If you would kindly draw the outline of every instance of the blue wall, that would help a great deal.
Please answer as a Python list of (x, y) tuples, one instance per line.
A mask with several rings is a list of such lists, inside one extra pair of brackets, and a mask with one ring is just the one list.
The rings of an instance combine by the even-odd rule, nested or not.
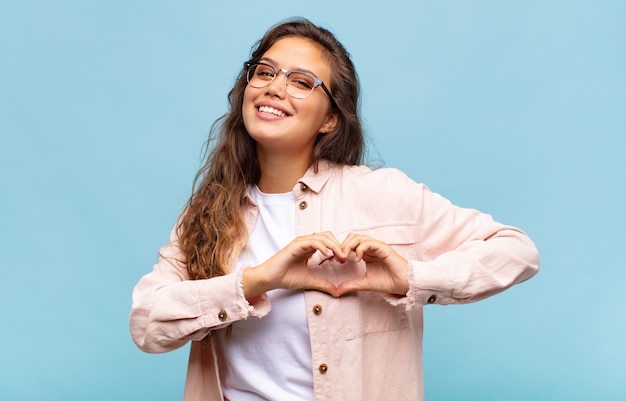
[(162, 355), (143, 354), (131, 342), (127, 327), (131, 291), (138, 278), (149, 271), (190, 191), (191, 181), (200, 164), (200, 150), (212, 122), (226, 110), (226, 94), (252, 45), (272, 23), (299, 14), (332, 29), (351, 52), (363, 85), (363, 112), (371, 147), (370, 159), (400, 168), (458, 204), (492, 213), (497, 220), (522, 227), (536, 242), (542, 254), (542, 271), (532, 280), (495, 297), (472, 305), (426, 308), (424, 364), (427, 400), (591, 400), (626, 399), (626, 294), (626, 268), (620, 253), (626, 241), (626, 97), (626, 3), (619, 1), (397, 1), (373, 2), (320, 0), (309, 4), (228, 2), (94, 1), (8, 1), (0, 6), (0, 244), (0, 302), (3, 329), (0, 344), (0, 398), (8, 400), (166, 400), (181, 399), (188, 349)]

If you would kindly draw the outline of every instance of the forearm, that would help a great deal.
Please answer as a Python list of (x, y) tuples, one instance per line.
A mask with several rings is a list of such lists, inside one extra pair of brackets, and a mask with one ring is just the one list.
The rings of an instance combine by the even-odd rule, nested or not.
[(465, 303), (477, 301), (498, 293), (533, 276), (539, 270), (539, 257), (536, 247), (525, 234), (515, 228), (504, 228), (495, 235), (485, 240), (474, 240), (463, 244), (456, 249), (445, 253), (430, 261), (412, 261), (409, 276), (410, 289), (408, 295), (412, 302), (419, 304), (434, 303), (444, 304)]
[(249, 268), (245, 268), (242, 273), (243, 289), (244, 296), (248, 302), (253, 302), (268, 291), (272, 289), (271, 285), (269, 284), (265, 275), (261, 267), (251, 267)]
[(244, 319), (251, 315), (262, 316), (269, 310), (269, 302), (258, 297), (256, 308), (244, 299), (240, 275), (227, 275), (204, 280), (168, 282), (166, 277), (154, 271), (140, 280), (133, 294), (133, 306), (131, 311), (130, 324), (131, 336), (140, 349), (150, 353), (166, 352), (181, 347), (189, 340), (201, 340), (212, 330), (218, 329), (238, 320)]

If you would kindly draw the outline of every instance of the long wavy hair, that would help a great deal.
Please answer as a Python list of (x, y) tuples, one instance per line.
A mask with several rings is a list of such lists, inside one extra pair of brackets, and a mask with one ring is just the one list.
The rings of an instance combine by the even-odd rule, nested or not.
[[(242, 212), (248, 186), (259, 182), (261, 173), (256, 151), (256, 144), (245, 128), (242, 116), (244, 91), (247, 85), (245, 64), (228, 96), (229, 110), (213, 124), (205, 148), (206, 161), (194, 179), (192, 193), (177, 225), (177, 232), (184, 263), (191, 279), (204, 279), (227, 274), (234, 259), (242, 250), (249, 235)], [(255, 63), (280, 39), (287, 37), (297, 37), (308, 38), (321, 46), (324, 55), (331, 68), (331, 80), (330, 85), (335, 102), (333, 106), (339, 115), (339, 122), (333, 131), (317, 137), (313, 152), (313, 165), (316, 172), (319, 160), (326, 160), (342, 165), (354, 165), (362, 162), (364, 142), (360, 118), (359, 81), (349, 54), (341, 43), (327, 30), (317, 26), (305, 19), (293, 19), (274, 26), (253, 46), (249, 63)]]

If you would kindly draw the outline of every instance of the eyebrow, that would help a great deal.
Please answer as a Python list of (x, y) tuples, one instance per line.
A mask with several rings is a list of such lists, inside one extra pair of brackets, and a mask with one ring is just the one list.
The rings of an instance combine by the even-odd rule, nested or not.
[[(293, 71), (304, 72), (311, 74), (316, 77), (318, 76), (313, 72), (309, 70), (304, 68), (296, 67), (297, 68), (289, 71)], [(267, 57), (262, 57), (264, 58), (259, 59), (259, 62), (266, 62), (275, 66), (276, 66), (277, 63), (273, 60), (272, 59)]]

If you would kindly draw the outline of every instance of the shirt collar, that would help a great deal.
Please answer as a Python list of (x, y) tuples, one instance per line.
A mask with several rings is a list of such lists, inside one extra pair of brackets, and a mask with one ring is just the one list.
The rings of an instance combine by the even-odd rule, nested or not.
[[(318, 172), (315, 173), (313, 164), (308, 168), (303, 177), (299, 179), (293, 190), (296, 191), (300, 189), (302, 184), (306, 185), (309, 189), (315, 193), (319, 193), (335, 170), (336, 164), (326, 160), (320, 160), (318, 163)], [(249, 186), (244, 197), (248, 203), (256, 207), (256, 205), (251, 196), (251, 192), (252, 186)]]
[(320, 160), (318, 163), (318, 171), (319, 172), (315, 173), (313, 165), (308, 168), (308, 169), (302, 178), (298, 180), (298, 183), (294, 189), (299, 185), (302, 184), (306, 185), (310, 190), (318, 194), (329, 179), (332, 174), (334, 170), (335, 164), (326, 160)]

